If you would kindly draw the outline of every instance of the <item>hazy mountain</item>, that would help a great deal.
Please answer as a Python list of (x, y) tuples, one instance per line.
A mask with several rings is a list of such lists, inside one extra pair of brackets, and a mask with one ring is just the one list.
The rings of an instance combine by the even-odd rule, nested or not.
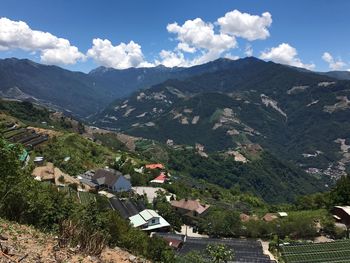
[(95, 124), (104, 127), (119, 129), (131, 134), (164, 141), (171, 139), (176, 143), (192, 144), (199, 143), (205, 146), (206, 150), (244, 149), (246, 145), (257, 143), (273, 153), (287, 160), (292, 160), (305, 168), (320, 168), (322, 172), (336, 176), (343, 174), (350, 161), (347, 145), (350, 144), (350, 131), (349, 108), (350, 82), (338, 80), (322, 75), (252, 58), (247, 58), (234, 61), (217, 60), (211, 65), (226, 63), (225, 69), (199, 75), (182, 80), (168, 80), (149, 89), (136, 92), (128, 98), (116, 101), (95, 118)]
[(100, 86), (95, 85), (94, 81), (85, 74), (80, 72), (72, 72), (56, 66), (49, 66), (36, 63), (26, 59), (18, 59), (12, 58), (0, 60), (0, 94), (5, 97), (16, 98), (22, 99), (26, 98), (69, 111), (81, 116), (85, 116), (93, 113), (104, 106), (106, 103), (111, 102), (107, 95), (111, 95), (107, 90)]
[(331, 72), (319, 73), (325, 75), (341, 80), (350, 80), (350, 72), (348, 71), (329, 71)]
[(163, 66), (159, 66), (151, 68), (131, 68), (123, 70), (118, 70), (110, 68), (100, 67), (92, 71), (88, 74), (66, 70), (56, 66), (49, 66), (36, 63), (26, 59), (21, 59), (12, 58), (0, 60), (0, 96), (18, 99), (28, 99), (70, 112), (80, 117), (86, 117), (99, 111), (105, 109), (107, 105), (117, 98), (129, 95), (136, 90), (149, 87), (155, 84), (160, 83), (168, 79), (180, 79), (207, 72), (212, 72), (224, 69), (231, 64), (229, 60), (222, 60), (190, 68), (168, 68)]

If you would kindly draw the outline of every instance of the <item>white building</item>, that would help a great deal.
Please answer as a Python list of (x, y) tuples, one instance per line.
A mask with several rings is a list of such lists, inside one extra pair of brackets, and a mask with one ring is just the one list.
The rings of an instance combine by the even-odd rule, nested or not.
[(134, 227), (138, 227), (145, 231), (165, 229), (171, 226), (170, 225), (163, 217), (162, 217), (156, 212), (154, 210), (146, 209), (133, 216), (129, 217), (129, 219), (131, 223)]

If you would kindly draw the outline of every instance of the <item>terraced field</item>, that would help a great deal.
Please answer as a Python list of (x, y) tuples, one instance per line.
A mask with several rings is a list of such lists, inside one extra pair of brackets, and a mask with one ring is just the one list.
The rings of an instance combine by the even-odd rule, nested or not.
[(346, 263), (350, 263), (350, 240), (343, 240), (339, 241), (330, 242), (322, 243), (301, 244), (291, 245), (286, 245), (282, 247), (282, 255), (286, 263)]

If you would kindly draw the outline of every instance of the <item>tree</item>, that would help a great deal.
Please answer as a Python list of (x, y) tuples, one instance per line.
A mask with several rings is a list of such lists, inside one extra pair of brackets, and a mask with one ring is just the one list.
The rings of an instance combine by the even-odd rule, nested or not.
[(179, 216), (168, 201), (167, 201), (164, 193), (159, 193), (159, 195), (154, 199), (154, 203), (153, 203), (155, 211), (156, 210), (158, 210), (159, 214), (166, 220), (167, 220), (172, 227), (175, 231), (181, 231), (182, 221), (180, 215)]
[(239, 234), (241, 227), (241, 222), (238, 213), (233, 211), (225, 210), (217, 210), (211, 209), (208, 213), (203, 220), (200, 221), (200, 229), (207, 233), (208, 235), (222, 237), (235, 236)]
[(344, 176), (338, 180), (335, 187), (333, 189), (330, 194), (331, 203), (334, 205), (348, 205), (350, 202), (350, 177), (346, 176)]
[(211, 245), (211, 244), (207, 246), (206, 251), (206, 252), (209, 257), (211, 261), (209, 262), (218, 263), (225, 263), (231, 260), (233, 260), (234, 256), (234, 252), (233, 250), (228, 248), (223, 244)]
[(181, 257), (177, 258), (177, 263), (204, 263), (206, 262), (202, 255), (197, 251), (192, 251)]

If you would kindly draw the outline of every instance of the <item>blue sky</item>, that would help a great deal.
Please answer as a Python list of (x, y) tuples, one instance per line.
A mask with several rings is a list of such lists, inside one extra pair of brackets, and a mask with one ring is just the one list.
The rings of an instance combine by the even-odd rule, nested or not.
[(251, 55), (264, 59), (325, 72), (332, 69), (346, 70), (350, 69), (350, 0), (310, 0), (306, 1), (254, 0), (233, 1), (235, 0), (167, 1), (162, 0), (96, 1), (82, 0), (52, 1), (34, 0), (30, 1), (8, 0), (0, 0), (0, 58), (10, 57), (29, 58), (41, 63), (54, 64), (73, 70), (88, 71), (100, 65), (122, 68), (164, 64), (168, 66), (189, 66), (209, 61), (221, 57), (229, 57), (234, 59)]

